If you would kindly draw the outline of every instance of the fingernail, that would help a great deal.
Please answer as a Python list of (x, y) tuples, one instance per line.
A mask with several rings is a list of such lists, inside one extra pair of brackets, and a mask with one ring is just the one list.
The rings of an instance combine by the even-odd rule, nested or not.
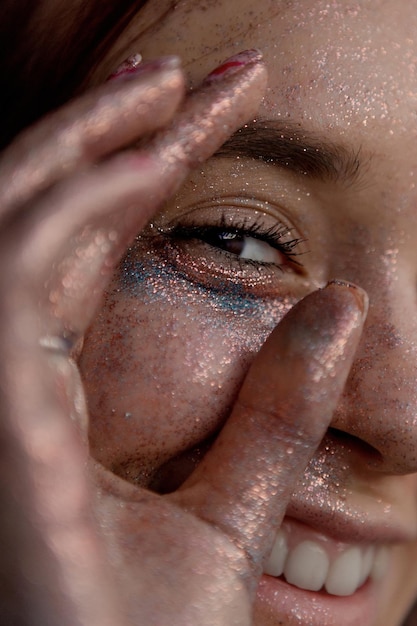
[(126, 74), (131, 74), (136, 72), (139, 66), (142, 61), (142, 56), (138, 53), (130, 55), (123, 63), (121, 63), (118, 67), (108, 78), (108, 80), (112, 80)]
[(364, 316), (366, 315), (368, 308), (368, 297), (366, 292), (362, 288), (355, 284), (348, 281), (343, 280), (339, 279), (333, 279), (327, 283), (326, 287), (332, 287), (332, 286), (345, 288), (349, 289), (356, 299), (359, 309)]
[(144, 62), (143, 63), (141, 54), (135, 54), (127, 58), (108, 78), (107, 81), (122, 80), (132, 78), (149, 73), (155, 72), (164, 69), (177, 69), (180, 65), (180, 59), (176, 56), (167, 56)]
[(204, 79), (203, 84), (210, 84), (214, 82), (220, 81), (227, 77), (240, 71), (241, 68), (259, 61), (263, 58), (262, 53), (256, 49), (252, 49), (241, 52), (229, 58), (219, 66), (217, 67)]

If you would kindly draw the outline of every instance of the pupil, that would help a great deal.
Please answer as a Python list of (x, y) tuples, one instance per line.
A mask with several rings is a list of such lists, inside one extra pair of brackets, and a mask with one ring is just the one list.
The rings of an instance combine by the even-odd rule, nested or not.
[(212, 245), (230, 253), (239, 256), (243, 250), (245, 237), (234, 232), (228, 231), (224, 231), (213, 234), (212, 239), (209, 243)]

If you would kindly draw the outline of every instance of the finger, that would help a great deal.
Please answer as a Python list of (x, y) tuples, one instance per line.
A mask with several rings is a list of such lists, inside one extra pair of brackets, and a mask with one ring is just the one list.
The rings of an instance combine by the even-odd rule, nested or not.
[[(60, 334), (64, 329), (77, 335), (83, 333), (118, 260), (128, 245), (156, 210), (180, 185), (191, 168), (207, 158), (223, 143), (228, 136), (257, 111), (266, 83), (266, 70), (258, 53), (253, 53), (239, 71), (214, 82), (208, 81), (186, 101), (182, 110), (173, 123), (150, 143), (142, 154), (125, 153), (58, 185), (30, 212), (12, 219), (8, 228), (4, 228), (0, 246), (3, 253), (3, 271), (0, 280), (8, 293), (14, 292), (18, 301), (14, 306), (21, 310), (43, 295), (42, 305), (48, 316), (49, 332)], [(41, 334), (48, 331), (44, 327)]]
[[(2, 418), (0, 422), (1, 464), (0, 499), (2, 511), (0, 526), (0, 542), (2, 546), (2, 557), (0, 561), (0, 599), (2, 624), (59, 624), (63, 626), (121, 626), (126, 624), (123, 618), (124, 610), (105, 559), (105, 552), (98, 538), (91, 510), (92, 496), (85, 475), (86, 454), (68, 417), (69, 397), (52, 373), (49, 355), (35, 347), (30, 339), (33, 321), (30, 311), (21, 311), (19, 315), (27, 317), (24, 326), (20, 325), (18, 334), (0, 303), (0, 323), (8, 331), (1, 333), (0, 348), (2, 355), (0, 366)], [(58, 369), (70, 366), (60, 359)]]
[[(192, 93), (171, 125), (158, 134), (148, 148), (156, 153), (168, 169), (174, 164), (178, 173), (182, 168), (183, 176), (187, 174), (190, 167), (194, 167), (203, 162), (217, 150), (226, 139), (252, 117), (256, 115), (267, 84), (267, 72), (262, 60), (262, 55), (257, 49), (245, 51), (227, 60), (207, 77), (200, 88)], [(226, 72), (222, 68), (229, 68)]]
[[(16, 548), (16, 589), (22, 589), (29, 607), (39, 598), (49, 620), (60, 624), (117, 625), (118, 608), (106, 579), (99, 546), (95, 543), (89, 492), (84, 476), (82, 447), (68, 418), (71, 409), (67, 392), (59, 383), (60, 378), (51, 374), (51, 360), (38, 341), (44, 332), (59, 334), (74, 319), (82, 332), (92, 311), (91, 303), (98, 295), (119, 253), (157, 207), (181, 182), (189, 167), (208, 157), (242, 121), (254, 114), (262, 96), (267, 74), (257, 59), (234, 76), (214, 84), (205, 85), (170, 131), (169, 140), (162, 135), (157, 138), (145, 157), (122, 155), (56, 186), (29, 212), (11, 217), (3, 229), (0, 244), (3, 271), (0, 277), (0, 328), (2, 399), (1, 435), (7, 449), (7, 471), (0, 489), (5, 510), (17, 510), (15, 519), (27, 519), (27, 529), (13, 523), (6, 540)], [(27, 570), (39, 573), (40, 584), (24, 577)], [(26, 553), (23, 546), (38, 544), (42, 547), (35, 553)], [(169, 142), (178, 143), (178, 151), (163, 152)], [(46, 616), (40, 612), (37, 622), (45, 623)], [(200, 115), (205, 119), (200, 133)], [(57, 580), (60, 589), (54, 597)], [(25, 380), (25, 393), (20, 392)]]
[(261, 349), (245, 380), (232, 413), (210, 452), (183, 487), (181, 501), (218, 527), (222, 528), (246, 553), (253, 568), (259, 574), (264, 556), (271, 547), (274, 535), (283, 517), (294, 487), (325, 433), (345, 383), (363, 327), (366, 296), (360, 289), (332, 282), (327, 288), (313, 293), (297, 304), (284, 318)]
[(152, 133), (161, 128), (171, 119), (184, 96), (184, 77), (179, 66), (179, 58), (167, 57), (140, 66), (128, 80), (113, 81), (90, 92), (49, 116), (19, 136), (6, 152), (0, 162), (0, 193), (1, 217), (8, 208), (21, 204), (62, 178), (67, 177), (76, 170), (91, 164), (139, 138), (145, 133)]

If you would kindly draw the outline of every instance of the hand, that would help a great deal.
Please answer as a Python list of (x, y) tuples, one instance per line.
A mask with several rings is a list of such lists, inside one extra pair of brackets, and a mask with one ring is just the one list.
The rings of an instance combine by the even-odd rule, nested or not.
[[(145, 70), (133, 80), (113, 82), (72, 103), (17, 139), (0, 162), (1, 250), (0, 302), (2, 479), (0, 492), (4, 514), (0, 527), (4, 551), (1, 574), (3, 621), (8, 624), (52, 624), (90, 626), (167, 625), (250, 625), (253, 597), (265, 560), (295, 484), (325, 432), (347, 376), (363, 324), (364, 294), (355, 288), (334, 284), (300, 302), (273, 332), (251, 367), (231, 416), (203, 462), (177, 492), (162, 497), (125, 482), (88, 459), (86, 404), (74, 357), (116, 265), (127, 246), (161, 204), (179, 187), (190, 168), (207, 158), (257, 110), (266, 82), (266, 71), (255, 52), (247, 64), (233, 74), (217, 75), (184, 100), (184, 76), (171, 59)], [(119, 150), (155, 133), (140, 149)]]

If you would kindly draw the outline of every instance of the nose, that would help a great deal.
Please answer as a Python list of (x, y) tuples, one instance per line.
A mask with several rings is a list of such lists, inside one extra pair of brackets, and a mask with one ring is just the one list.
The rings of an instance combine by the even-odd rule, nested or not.
[(408, 281), (405, 277), (379, 288), (370, 281), (366, 286), (370, 300), (369, 312), (362, 339), (340, 404), (330, 427), (366, 443), (374, 470), (389, 474), (405, 474), (417, 471), (417, 322), (415, 283), (412, 277)]

